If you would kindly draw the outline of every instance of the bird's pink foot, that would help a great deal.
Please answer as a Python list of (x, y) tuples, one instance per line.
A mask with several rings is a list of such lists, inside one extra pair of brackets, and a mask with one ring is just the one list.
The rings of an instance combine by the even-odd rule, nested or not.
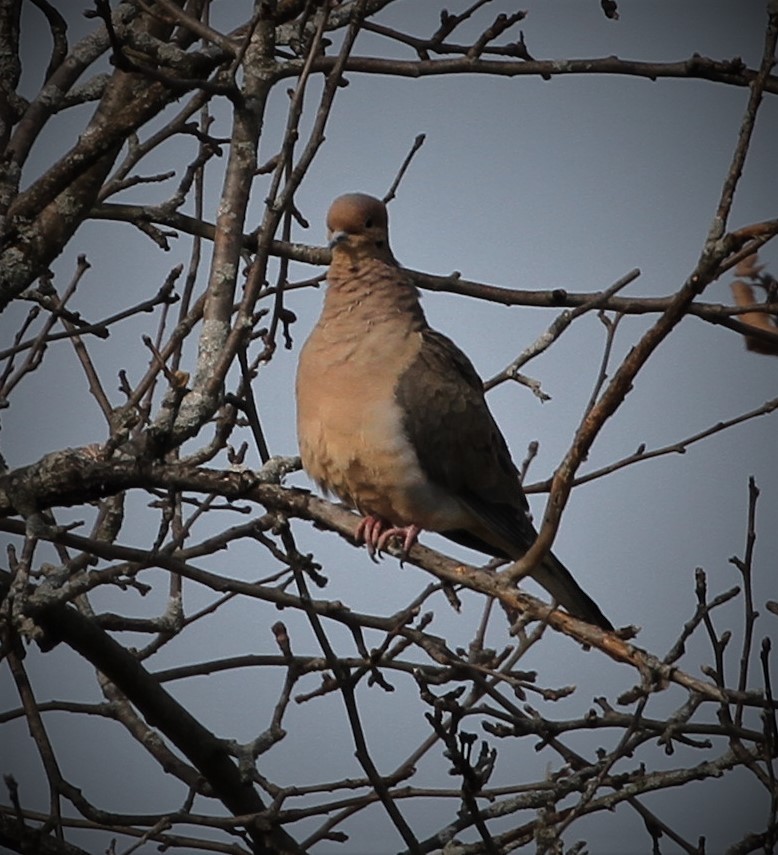
[(421, 531), (420, 527), (412, 524), (404, 527), (391, 527), (380, 534), (377, 543), (377, 551), (379, 555), (385, 547), (388, 540), (394, 537), (402, 538), (401, 563), (407, 558), (410, 549), (416, 542)]
[(375, 560), (376, 556), (380, 557), (389, 540), (394, 537), (402, 537), (402, 561), (406, 558), (410, 549), (415, 543), (421, 530), (417, 525), (411, 525), (402, 527), (392, 526), (385, 520), (375, 515), (370, 515), (363, 518), (359, 524), (355, 534), (357, 540), (363, 540), (367, 547), (370, 557)]
[(369, 556), (375, 561), (378, 540), (387, 523), (381, 518), (374, 515), (370, 515), (362, 518), (357, 528), (355, 535), (357, 541), (363, 540), (366, 545)]

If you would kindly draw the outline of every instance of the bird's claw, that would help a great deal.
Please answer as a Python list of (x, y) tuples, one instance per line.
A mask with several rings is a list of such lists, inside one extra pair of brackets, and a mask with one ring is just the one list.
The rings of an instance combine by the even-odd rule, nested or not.
[(381, 551), (378, 545), (380, 538), (381, 532), (386, 524), (380, 517), (372, 515), (362, 518), (356, 530), (355, 535), (357, 541), (364, 541), (370, 558), (376, 563), (381, 555)]
[(417, 526), (412, 524), (404, 527), (392, 526), (380, 517), (373, 515), (369, 515), (361, 520), (356, 531), (356, 540), (364, 540), (370, 557), (374, 561), (381, 557), (389, 540), (395, 537), (402, 537), (401, 560), (401, 565), (407, 557), (410, 549), (416, 542), (421, 529)]

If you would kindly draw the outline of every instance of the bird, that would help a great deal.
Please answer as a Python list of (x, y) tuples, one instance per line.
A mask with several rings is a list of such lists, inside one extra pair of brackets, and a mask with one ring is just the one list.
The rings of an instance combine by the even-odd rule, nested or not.
[[(402, 538), (402, 555), (406, 555), (422, 530), (434, 531), (457, 543), (496, 558), (515, 560), (523, 556), (537, 537), (520, 477), (505, 440), (487, 405), (483, 383), (471, 361), (453, 341), (428, 325), (412, 276), (398, 264), (390, 248), (387, 209), (383, 201), (362, 193), (348, 193), (333, 200), (327, 215), (327, 234), (331, 257), (322, 312), (300, 352), (296, 377), (297, 435), (303, 469), (320, 488), (363, 515), (355, 534), (373, 556), (382, 552), (391, 538)], [(610, 631), (613, 626), (555, 555), (549, 552), (530, 574), (573, 616)]]

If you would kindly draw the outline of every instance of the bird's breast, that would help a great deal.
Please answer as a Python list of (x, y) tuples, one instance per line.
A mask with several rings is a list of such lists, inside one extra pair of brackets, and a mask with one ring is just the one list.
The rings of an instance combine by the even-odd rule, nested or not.
[(395, 395), (398, 380), (418, 352), (422, 338), (418, 332), (382, 329), (376, 324), (360, 328), (360, 335), (332, 339), (333, 328), (315, 329), (301, 353), (297, 379), (298, 437), (303, 465), (309, 476), (321, 486), (364, 514), (376, 514), (396, 525), (416, 524), (428, 529), (439, 530), (452, 527), (462, 513), (457, 503), (430, 482), (422, 470), (415, 450), (403, 428), (404, 414)]

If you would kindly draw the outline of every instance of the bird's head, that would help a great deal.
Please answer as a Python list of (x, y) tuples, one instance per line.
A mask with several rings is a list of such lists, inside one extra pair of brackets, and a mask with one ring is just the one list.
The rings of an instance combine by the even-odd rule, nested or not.
[(342, 252), (353, 258), (364, 257), (373, 257), (392, 260), (388, 236), (388, 218), (386, 206), (381, 200), (362, 193), (350, 193), (338, 197), (331, 205), (327, 215), (328, 244), (334, 255)]

